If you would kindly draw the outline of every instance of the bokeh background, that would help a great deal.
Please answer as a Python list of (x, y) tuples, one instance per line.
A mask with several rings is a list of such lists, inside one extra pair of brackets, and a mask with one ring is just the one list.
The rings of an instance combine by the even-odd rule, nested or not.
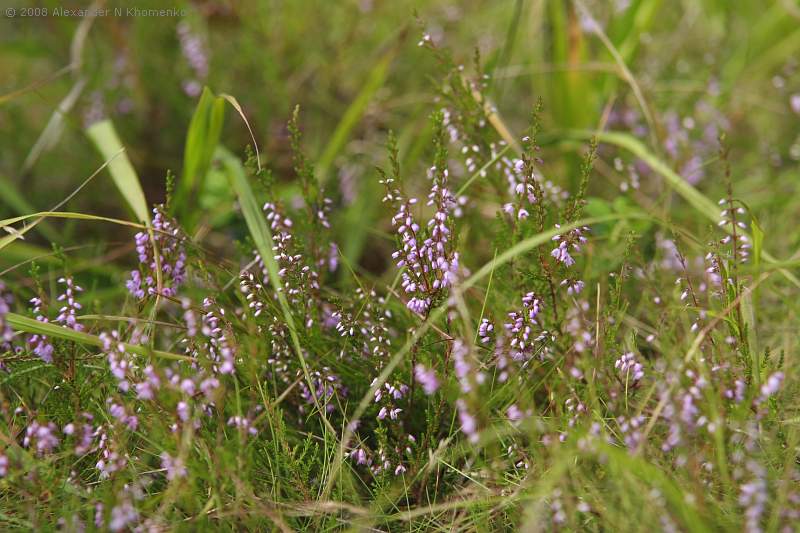
[[(779, 230), (797, 221), (800, 148), (800, 4), (794, 0), (605, 0), (520, 0), (462, 1), (428, 0), (158, 1), (79, 3), (48, 1), (30, 3), (5, 0), (0, 21), (0, 218), (52, 207), (71, 192), (103, 162), (84, 133), (86, 126), (103, 117), (112, 119), (151, 203), (163, 201), (166, 171), (180, 175), (187, 128), (203, 86), (235, 96), (249, 118), (264, 161), (290, 199), (295, 190), (286, 122), (299, 105), (304, 148), (340, 206), (355, 206), (335, 220), (340, 227), (372, 227), (382, 216), (374, 166), (384, 164), (387, 131), (397, 132), (407, 173), (424, 172), (431, 134), (428, 116), (436, 107), (445, 68), (420, 41), (425, 35), (473, 72), (476, 53), (486, 77), (487, 93), (510, 131), (521, 137), (538, 98), (544, 102), (544, 157), (548, 180), (565, 188), (575, 183), (580, 146), (568, 133), (575, 130), (620, 130), (635, 134), (658, 157), (712, 198), (721, 195), (723, 168), (718, 163), (719, 133), (726, 132), (736, 193), (755, 209), (776, 253), (796, 248), (797, 232)], [(589, 194), (601, 198), (627, 197), (632, 204), (679, 210), (664, 193), (665, 188), (641, 161), (603, 150)], [(48, 239), (64, 245), (129, 239), (119, 228), (68, 221), (47, 224), (7, 251), (5, 261), (17, 261), (48, 248)], [(69, 210), (116, 216), (126, 207), (108, 176), (103, 174), (70, 201)], [(225, 180), (212, 180), (196, 208), (210, 214), (209, 246), (226, 247), (225, 214), (233, 202)], [(251, 141), (243, 122), (229, 112), (221, 135), (223, 144), (240, 156)], [(56, 9), (110, 9), (110, 14), (89, 21), (74, 14), (55, 16)], [(175, 9), (179, 15), (138, 16), (125, 11), (135, 5), (139, 9)], [(114, 7), (127, 12), (115, 17)]]

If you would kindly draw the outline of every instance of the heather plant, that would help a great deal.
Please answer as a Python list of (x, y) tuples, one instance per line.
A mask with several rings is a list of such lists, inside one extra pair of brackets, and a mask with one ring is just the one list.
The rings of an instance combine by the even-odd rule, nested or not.
[[(86, 133), (105, 163), (72, 196), (49, 211), (2, 219), (1, 253), (20, 249), (28, 235), (54, 233), (57, 221), (113, 227), (123, 242), (101, 242), (90, 252), (53, 239), (53, 252), (0, 265), (0, 523), (9, 528), (78, 531), (295, 530), (795, 531), (800, 520), (800, 483), (795, 326), (796, 255), (780, 260), (796, 234), (768, 236), (764, 203), (740, 176), (727, 116), (698, 101), (698, 125), (671, 110), (655, 121), (633, 78), (632, 97), (607, 101), (599, 128), (587, 130), (571, 108), (578, 85), (558, 74), (551, 93), (517, 105), (514, 121), (506, 121), (497, 100), (504, 54), (487, 59), (477, 50), (468, 62), (426, 21), (414, 41), (434, 66), (421, 142), (387, 128), (370, 130), (373, 170), (352, 154), (309, 156), (314, 133), (302, 125), (309, 111), (297, 106), (284, 117), (287, 155), (258, 144), (258, 116), (231, 94), (214, 94), (209, 41), (191, 22), (183, 21), (174, 29), (180, 54), (180, 90), (197, 104), (188, 128), (180, 178), (168, 171), (152, 206), (110, 120), (96, 113)], [(107, 172), (127, 210), (111, 215), (61, 209)], [(615, 21), (595, 20), (582, 1), (566, 12), (577, 40), (595, 34), (603, 44), (619, 40)], [(222, 131), (226, 110), (249, 137), (249, 145), (234, 144)], [(621, 90), (607, 81), (588, 100)]]

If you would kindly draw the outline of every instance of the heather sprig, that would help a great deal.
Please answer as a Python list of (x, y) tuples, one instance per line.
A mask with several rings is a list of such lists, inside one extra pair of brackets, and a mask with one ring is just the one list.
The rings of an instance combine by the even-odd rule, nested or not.
[[(185, 237), (177, 223), (168, 216), (161, 205), (153, 208), (152, 230), (138, 232), (134, 239), (140, 268), (131, 271), (126, 286), (131, 295), (137, 299), (142, 300), (158, 293), (166, 297), (175, 297), (179, 288), (186, 280), (187, 272), (187, 256), (184, 243)], [(157, 286), (160, 278), (161, 286)]]

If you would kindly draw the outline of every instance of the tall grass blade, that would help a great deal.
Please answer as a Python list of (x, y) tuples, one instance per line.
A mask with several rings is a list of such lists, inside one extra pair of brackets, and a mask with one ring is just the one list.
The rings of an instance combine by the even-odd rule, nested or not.
[(184, 215), (180, 217), (185, 228), (190, 232), (197, 215), (197, 210), (192, 207), (196, 205), (195, 200), (199, 197), (215, 151), (219, 141), (224, 120), (225, 102), (223, 98), (217, 97), (206, 87), (203, 91), (188, 129), (184, 153), (182, 177), (177, 187), (172, 207)]
[(343, 115), (321, 155), (315, 168), (317, 180), (323, 183), (328, 179), (328, 175), (335, 158), (341, 151), (356, 125), (363, 115), (374, 96), (383, 85), (388, 75), (390, 66), (395, 54), (395, 49), (391, 48), (381, 56), (379, 60), (372, 68), (359, 93)]
[[(43, 322), (14, 313), (7, 313), (6, 318), (11, 326), (15, 329), (29, 333), (44, 335), (51, 337), (99, 347), (103, 347), (103, 341), (97, 336), (48, 323)], [(166, 359), (191, 362), (192, 357), (159, 350), (153, 350), (144, 346), (123, 343), (128, 352), (146, 356), (153, 356)]]
[(85, 132), (104, 159), (108, 160), (113, 156), (117, 156), (109, 163), (109, 171), (114, 182), (128, 205), (135, 215), (137, 220), (143, 223), (149, 223), (150, 219), (148, 206), (138, 177), (128, 157), (124, 152), (124, 148), (111, 121), (107, 119), (91, 125)]

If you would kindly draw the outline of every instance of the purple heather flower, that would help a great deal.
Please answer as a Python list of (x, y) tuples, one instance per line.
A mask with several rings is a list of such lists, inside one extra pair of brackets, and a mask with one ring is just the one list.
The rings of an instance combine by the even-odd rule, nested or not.
[(506, 413), (509, 420), (513, 422), (519, 422), (524, 418), (525, 414), (516, 404), (511, 404), (507, 409)]
[[(551, 252), (551, 256), (568, 267), (572, 266), (575, 262), (569, 252), (571, 248), (575, 252), (579, 252), (582, 246), (587, 240), (583, 233), (588, 232), (589, 228), (584, 226), (573, 229), (562, 235), (556, 235), (551, 239), (559, 244)], [(556, 224), (555, 227), (560, 229), (560, 225)]]
[(793, 94), (790, 98), (790, 106), (793, 111), (797, 114), (800, 115), (800, 93), (796, 93), (798, 94)]
[(579, 280), (571, 279), (566, 279), (561, 282), (560, 286), (567, 286), (567, 295), (578, 295), (583, 289), (585, 285), (583, 281)]
[(57, 428), (51, 421), (45, 424), (41, 424), (37, 421), (33, 421), (26, 429), (25, 436), (23, 439), (23, 445), (27, 448), (34, 447), (39, 455), (50, 453), (59, 445), (60, 441), (57, 435)]
[(421, 384), (426, 395), (431, 395), (435, 393), (439, 386), (439, 383), (435, 371), (432, 369), (427, 369), (423, 364), (417, 364), (414, 369), (415, 373), (415, 377)]
[[(162, 296), (171, 297), (177, 296), (177, 290), (186, 278), (186, 266), (187, 258), (184, 247), (184, 237), (175, 221), (171, 219), (158, 206), (153, 209), (152, 231), (155, 248), (147, 231), (138, 232), (134, 239), (140, 265), (138, 270), (132, 271), (126, 285), (130, 293), (137, 299), (142, 299), (149, 295), (154, 295), (157, 290), (157, 276), (156, 271), (160, 266), (162, 286)], [(154, 251), (157, 247), (160, 261), (156, 262)]]
[(469, 353), (469, 347), (460, 339), (456, 339), (453, 344), (452, 355), (455, 372), (457, 378), (462, 392), (467, 393), (473, 390), (473, 386), (475, 383), (479, 384), (483, 382), (485, 378), (481, 372), (475, 373), (472, 364), (468, 361)]
[(10, 293), (6, 292), (6, 288), (4, 283), (0, 280), (0, 350), (9, 349), (13, 335), (13, 331), (5, 316), (11, 311), (11, 305), (13, 302), (13, 298)]
[[(567, 519), (567, 515), (564, 509), (564, 505), (561, 497), (562, 493), (560, 489), (555, 489), (552, 493), (552, 498), (550, 506), (550, 510), (552, 511), (552, 522), (558, 526), (563, 525)], [(592, 24), (596, 24), (592, 18)], [(591, 31), (595, 31), (593, 28)]]
[(100, 479), (107, 479), (114, 473), (121, 470), (127, 465), (127, 461), (126, 457), (115, 450), (112, 442), (108, 435), (108, 426), (101, 426), (96, 432), (99, 436), (99, 440), (97, 448), (99, 452), (99, 458), (95, 466), (100, 471), (99, 475)]
[(8, 475), (9, 467), (9, 460), (7, 456), (3, 454), (0, 454), (0, 479)]
[(196, 79), (184, 80), (183, 87), (187, 95), (194, 97), (199, 95), (201, 89), (200, 83), (205, 81), (208, 76), (209, 66), (208, 53), (205, 45), (200, 36), (194, 33), (187, 22), (183, 21), (176, 26), (182, 53), (190, 67)]
[(743, 402), (745, 395), (746, 389), (746, 385), (744, 381), (740, 379), (736, 379), (734, 383), (734, 389), (728, 389), (724, 392), (726, 397), (733, 400), (737, 403)]
[(334, 272), (338, 269), (339, 261), (339, 249), (337, 243), (331, 242), (329, 247), (328, 260), (328, 269), (330, 272)]
[[(724, 207), (720, 214), (720, 219), (718, 226), (731, 229), (731, 233), (720, 240), (720, 244), (731, 246), (731, 253), (734, 260), (743, 261), (747, 261), (751, 247), (748, 237), (739, 230), (745, 230), (748, 226), (741, 220), (747, 213), (743, 207), (735, 207), (733, 202), (727, 198), (723, 198), (719, 201), (719, 205)], [(706, 271), (713, 279), (716, 285), (719, 285), (721, 281), (720, 270), (717, 255), (709, 253), (705, 258), (710, 261), (711, 265)]]
[(465, 401), (459, 398), (456, 403), (457, 408), (461, 425), (461, 430), (468, 438), (471, 443), (477, 443), (479, 436), (477, 420), (468, 410)]
[(72, 277), (62, 277), (57, 281), (65, 285), (64, 293), (58, 296), (57, 301), (63, 302), (63, 306), (59, 310), (59, 314), (54, 321), (61, 324), (65, 327), (78, 331), (83, 331), (84, 327), (77, 322), (76, 312), (82, 308), (81, 304), (76, 301), (76, 293), (84, 291), (81, 287), (75, 284)]
[(622, 355), (615, 363), (615, 368), (619, 370), (624, 379), (630, 378), (634, 382), (641, 380), (644, 376), (643, 366), (635, 360), (635, 355), (629, 352)]
[(760, 391), (760, 395), (756, 403), (762, 403), (764, 402), (779, 391), (784, 379), (784, 373), (779, 371), (770, 375), (762, 385)]
[(155, 397), (155, 393), (160, 387), (161, 381), (153, 366), (148, 364), (143, 370), (143, 372), (145, 379), (135, 385), (136, 392), (138, 397), (143, 400), (151, 400)]
[(189, 96), (194, 98), (200, 95), (202, 91), (202, 85), (197, 81), (193, 79), (190, 79), (182, 81), (181, 86), (185, 93)]
[(63, 430), (64, 435), (74, 436), (76, 440), (75, 448), (74, 452), (76, 456), (81, 456), (87, 453), (91, 450), (94, 439), (97, 435), (97, 431), (93, 425), (93, 415), (85, 412), (82, 415), (83, 421), (67, 424)]
[(452, 229), (449, 219), (454, 216), (459, 204), (447, 187), (448, 170), (432, 167), (429, 171), (429, 175), (434, 181), (429, 194), (427, 205), (436, 207), (436, 211), (424, 229), (415, 221), (410, 209), (418, 202), (413, 198), (403, 201), (400, 191), (394, 187), (392, 178), (381, 179), (386, 191), (383, 201), (395, 204), (398, 209), (392, 220), (400, 241), (400, 248), (392, 254), (399, 268), (403, 268), (401, 285), (409, 298), (407, 308), (418, 315), (423, 315), (429, 310), (433, 300), (455, 284), (459, 271), (459, 254), (453, 248)]
[(425, 299), (414, 297), (408, 301), (407, 305), (408, 309), (415, 313), (419, 315), (423, 315), (428, 309), (430, 305), (430, 299), (426, 298)]
[(253, 420), (247, 416), (242, 416), (236, 415), (229, 418), (228, 425), (240, 429), (243, 433), (252, 435), (256, 435), (259, 431), (253, 425)]
[(106, 403), (108, 404), (108, 411), (111, 416), (130, 429), (135, 431), (138, 427), (138, 416), (128, 414), (124, 406), (115, 402), (110, 398), (108, 398)]
[(368, 461), (367, 452), (361, 447), (354, 449), (349, 454), (350, 458), (355, 460), (357, 465), (367, 465)]
[(190, 416), (191, 409), (189, 403), (183, 400), (177, 403), (176, 409), (176, 413), (179, 419), (183, 422), (188, 422)]
[(124, 344), (120, 340), (118, 331), (112, 331), (110, 334), (105, 332), (100, 334), (100, 339), (103, 344), (103, 350), (107, 357), (110, 369), (112, 373), (118, 382), (118, 387), (123, 391), (128, 391), (130, 387), (128, 379), (128, 375), (131, 369), (131, 363)]
[(109, 528), (112, 532), (123, 531), (138, 520), (139, 516), (137, 511), (129, 500), (126, 500), (112, 508), (110, 517)]
[(551, 255), (558, 261), (562, 263), (567, 267), (572, 266), (575, 262), (571, 256), (568, 251), (568, 244), (566, 241), (562, 241), (557, 247), (552, 250)]
[(200, 332), (208, 339), (206, 347), (208, 351), (208, 356), (214, 363), (214, 371), (224, 374), (232, 374), (235, 370), (235, 353), (234, 346), (228, 338), (231, 328), (225, 317), (225, 309), (220, 306), (212, 299), (207, 297), (203, 301), (203, 314), (200, 321)]
[[(28, 343), (32, 345), (34, 354), (47, 363), (52, 363), (54, 347), (49, 341), (47, 336), (39, 334), (33, 334), (28, 339)], [(38, 297), (33, 297), (30, 301), (33, 307), (32, 311), (37, 321), (45, 323), (49, 323), (49, 320), (42, 311), (43, 305), (43, 301)]]
[[(403, 383), (396, 383), (385, 382), (382, 387), (376, 390), (374, 394), (374, 402), (377, 403), (383, 401), (384, 404), (379, 411), (377, 418), (379, 420), (389, 419), (390, 420), (397, 420), (403, 409), (398, 407), (395, 402), (404, 398), (409, 391), (409, 387)], [(374, 378), (372, 385), (376, 382)]]
[(167, 452), (162, 452), (160, 456), (161, 460), (161, 465), (166, 471), (166, 476), (169, 481), (173, 480), (177, 478), (181, 478), (186, 476), (186, 468), (182, 460), (179, 456), (174, 458)]
[(766, 504), (769, 498), (768, 487), (766, 481), (766, 471), (761, 465), (754, 461), (749, 461), (747, 465), (747, 469), (750, 473), (751, 477), (749, 481), (740, 485), (739, 503), (743, 508), (745, 512), (745, 530), (749, 533), (761, 532), (761, 518), (765, 510)]
[(483, 344), (489, 343), (491, 340), (491, 336), (494, 331), (494, 326), (487, 318), (483, 318), (479, 326), (478, 331), (478, 335), (480, 339)]
[(95, 513), (94, 522), (96, 527), (100, 529), (103, 525), (104, 521), (103, 515), (104, 511), (104, 506), (102, 502), (97, 502), (95, 505)]
[(533, 327), (538, 327), (537, 318), (542, 309), (542, 302), (532, 291), (522, 297), (523, 309), (520, 311), (515, 311), (508, 313), (508, 320), (504, 325), (505, 330), (511, 338), (510, 342), (511, 356), (515, 361), (528, 360), (534, 353), (535, 344), (545, 339), (547, 331), (542, 331), (535, 335)]
[(138, 270), (130, 271), (130, 278), (126, 282), (126, 287), (132, 296), (138, 299), (145, 299), (146, 293), (142, 285), (142, 279), (141, 274)]
[(624, 417), (620, 417), (617, 419), (626, 447), (632, 451), (637, 449), (641, 442), (642, 438), (640, 428), (644, 425), (645, 417), (641, 415), (627, 419)]
[[(324, 367), (319, 371), (314, 371), (310, 373), (313, 390), (309, 388), (308, 384), (305, 379), (299, 383), (300, 393), (301, 397), (307, 406), (314, 406), (317, 401), (322, 407), (323, 405), (327, 413), (333, 412), (337, 406), (336, 398), (347, 395), (347, 389), (342, 385), (341, 380), (336, 374), (332, 373), (330, 368)], [(299, 410), (305, 413), (305, 406), (301, 405)]]
[(186, 325), (188, 337), (194, 337), (198, 334), (197, 317), (194, 311), (191, 307), (191, 301), (187, 298), (183, 298), (181, 301), (181, 305), (184, 310), (183, 318)]
[(220, 384), (219, 380), (214, 377), (210, 377), (201, 381), (199, 386), (200, 390), (207, 398), (211, 398), (214, 392), (219, 388)]
[[(271, 289), (283, 292), (290, 305), (298, 310), (306, 327), (311, 327), (316, 319), (317, 309), (315, 297), (320, 288), (319, 268), (325, 268), (325, 259), (322, 253), (316, 262), (310, 263), (302, 252), (303, 248), (296, 243), (292, 233), (293, 221), (284, 215), (280, 206), (274, 203), (268, 202), (263, 205), (266, 220), (273, 234), (273, 252), (278, 265), (279, 286)], [(242, 290), (247, 291), (249, 306), (258, 316), (264, 307), (271, 305), (272, 296), (268, 296), (256, 277), (246, 272), (242, 277)], [(269, 281), (269, 272), (259, 254), (254, 252), (255, 259), (261, 271), (261, 278)], [(330, 202), (324, 201), (325, 211)], [(264, 286), (269, 282), (264, 281)]]

